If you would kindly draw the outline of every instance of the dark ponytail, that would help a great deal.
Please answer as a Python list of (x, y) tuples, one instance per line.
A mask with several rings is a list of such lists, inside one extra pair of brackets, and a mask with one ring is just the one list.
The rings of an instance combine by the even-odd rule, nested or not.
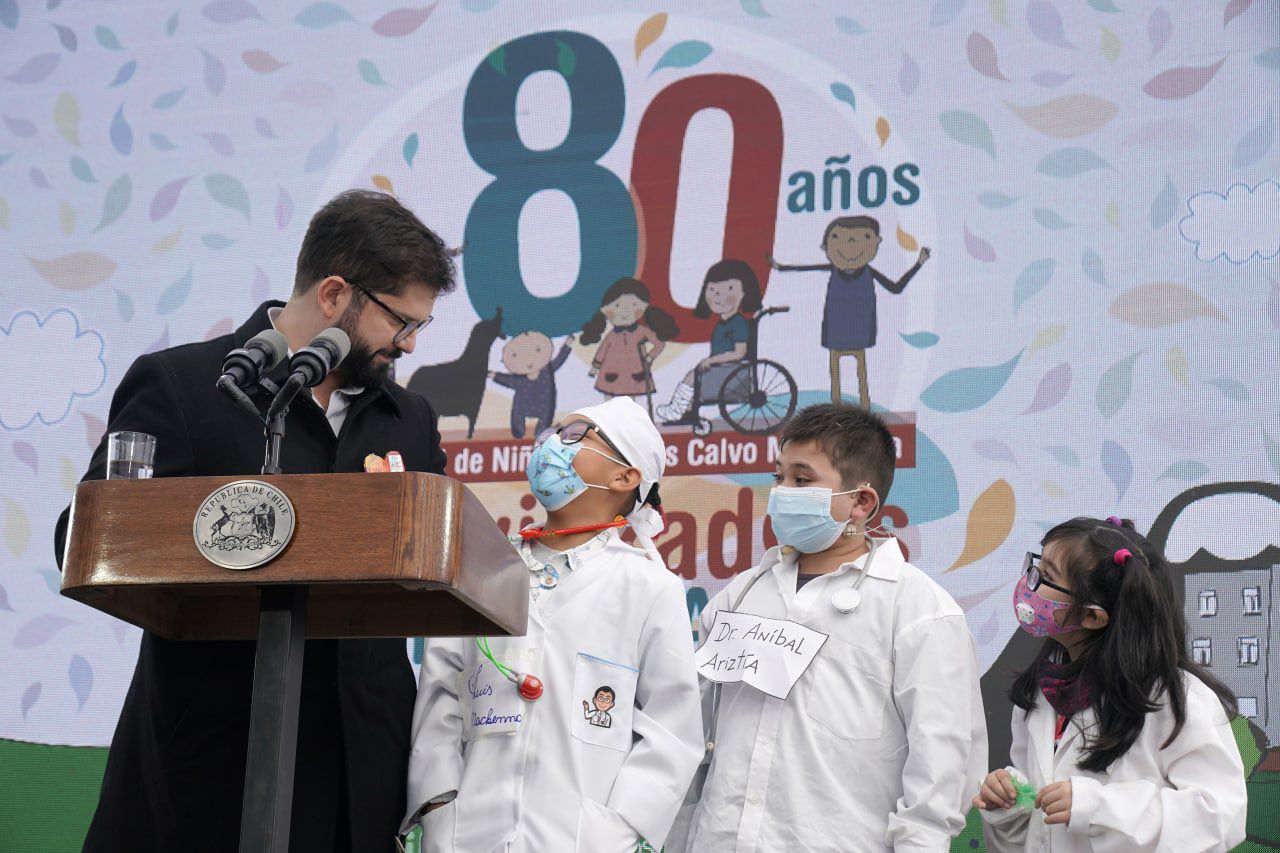
[[(1106, 627), (1091, 634), (1078, 649), (1067, 673), (1078, 674), (1088, 686), (1099, 726), (1087, 736), (1079, 767), (1092, 772), (1102, 772), (1128, 751), (1142, 731), (1146, 716), (1167, 702), (1174, 717), (1174, 728), (1162, 748), (1175, 740), (1186, 720), (1185, 672), (1198, 678), (1217, 694), (1228, 716), (1236, 715), (1236, 702), (1229, 689), (1190, 659), (1187, 648), (1185, 618), (1167, 560), (1126, 520), (1106, 521), (1080, 517), (1058, 525), (1046, 534), (1041, 545), (1060, 542), (1061, 562), (1073, 591), (1073, 606), (1065, 613), (1068, 624), (1081, 620), (1090, 604), (1104, 608), (1110, 618)], [(1058, 646), (1051, 638), (1045, 643), (1033, 664), (1016, 679), (1009, 695), (1014, 704), (1028, 710), (1039, 700), (1038, 670)]]
[(606, 318), (599, 310), (583, 327), (579, 338), (580, 342), (585, 345), (591, 345), (599, 342), (601, 338), (606, 325)]
[(665, 342), (672, 339), (678, 334), (679, 330), (677, 323), (668, 313), (659, 308), (650, 305), (645, 312), (643, 318), (644, 324), (654, 332), (658, 339)]

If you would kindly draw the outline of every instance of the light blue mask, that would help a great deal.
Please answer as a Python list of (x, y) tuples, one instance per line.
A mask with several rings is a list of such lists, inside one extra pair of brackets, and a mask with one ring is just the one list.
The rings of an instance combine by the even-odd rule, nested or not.
[(558, 435), (553, 435), (533, 449), (525, 471), (533, 494), (545, 509), (552, 511), (560, 509), (582, 494), (588, 488), (608, 488), (600, 485), (586, 483), (571, 464), (580, 451), (585, 448), (621, 465), (627, 464), (581, 443), (565, 445)]
[(805, 554), (819, 553), (831, 547), (841, 536), (850, 521), (838, 521), (831, 516), (832, 498), (836, 495), (850, 494), (861, 489), (853, 489), (835, 493), (824, 487), (795, 487), (775, 486), (770, 493), (767, 510), (775, 534), (780, 544), (790, 546)]

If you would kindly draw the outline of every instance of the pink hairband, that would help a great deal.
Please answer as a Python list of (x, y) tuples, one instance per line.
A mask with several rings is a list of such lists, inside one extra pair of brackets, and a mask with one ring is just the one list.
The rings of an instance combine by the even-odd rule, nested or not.
[(1113, 562), (1118, 566), (1125, 567), (1133, 555), (1130, 550), (1126, 548), (1123, 548), (1116, 551), (1113, 555)]

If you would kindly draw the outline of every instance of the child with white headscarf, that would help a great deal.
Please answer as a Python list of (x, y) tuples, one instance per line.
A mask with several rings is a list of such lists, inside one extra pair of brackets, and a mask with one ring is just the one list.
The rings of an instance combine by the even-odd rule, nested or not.
[[(421, 821), (423, 853), (539, 853), (567, 851), (632, 853), (642, 838), (660, 850), (703, 752), (699, 692), (692, 660), (693, 648), (682, 583), (665, 567), (651, 539), (663, 529), (658, 488), (665, 461), (665, 443), (644, 410), (628, 397), (579, 410), (537, 438), (526, 472), (534, 495), (548, 512), (545, 525), (520, 531), (519, 548), (530, 570), (530, 616), (527, 637), (429, 640), (426, 645), (412, 733), (406, 829)], [(618, 532), (629, 525), (640, 548), (625, 543)]]

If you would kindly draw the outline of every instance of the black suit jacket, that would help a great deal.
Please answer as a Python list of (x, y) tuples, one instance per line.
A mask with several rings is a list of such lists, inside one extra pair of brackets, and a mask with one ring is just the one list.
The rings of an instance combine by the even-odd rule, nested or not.
[[(144, 632), (137, 665), (112, 742), (98, 806), (84, 849), (136, 853), (148, 851), (235, 851), (238, 845), (254, 656), (253, 642), (173, 642)], [(336, 848), (360, 851), (389, 851), (404, 811), (411, 718), (416, 692), (404, 640), (308, 640), (305, 655), (290, 849), (326, 853)], [(137, 430), (157, 437), (155, 477), (257, 475), (264, 459), (263, 427), (214, 388), (226, 353), (270, 326), (266, 302), (234, 334), (138, 357), (112, 397), (108, 431)], [(443, 473), (445, 464), (433, 411), (424, 398), (391, 383), (353, 398), (338, 437), (314, 401), (300, 394), (288, 415), (281, 465), (285, 473), (360, 472), (366, 454), (399, 450), (408, 470)], [(85, 479), (105, 478), (106, 440), (95, 450)], [(55, 533), (59, 561), (63, 553), (68, 513), (64, 511)], [(266, 393), (254, 392), (255, 402), (265, 411)], [(282, 382), (286, 369), (283, 364), (272, 377)]]

